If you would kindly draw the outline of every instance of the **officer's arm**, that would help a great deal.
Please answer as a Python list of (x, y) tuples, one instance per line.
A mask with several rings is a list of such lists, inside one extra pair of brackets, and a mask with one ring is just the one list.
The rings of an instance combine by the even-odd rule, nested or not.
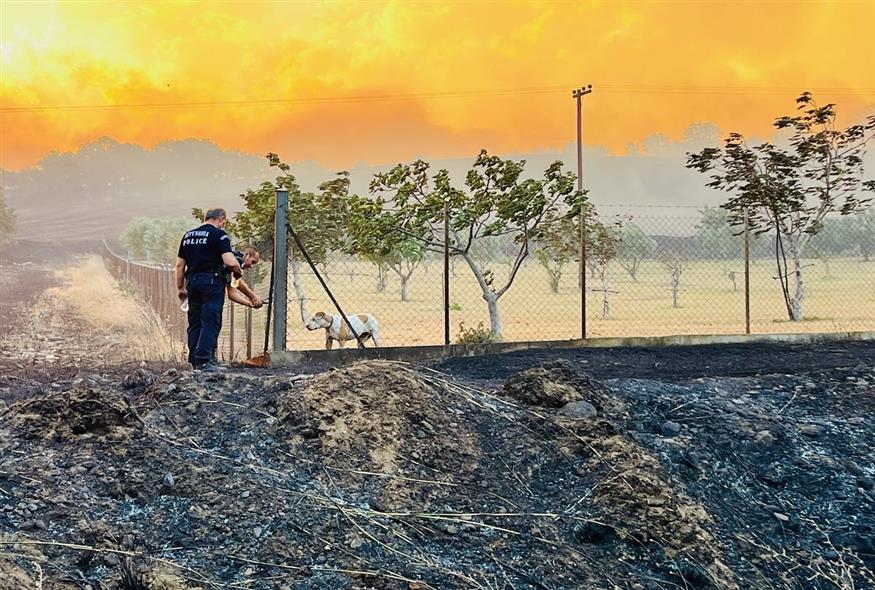
[[(237, 290), (243, 293), (248, 299), (252, 307), (256, 308), (260, 308), (263, 304), (262, 300), (251, 290), (244, 280), (240, 279), (237, 286)], [(230, 298), (230, 292), (229, 295)]]
[(180, 299), (187, 297), (184, 280), (184, 274), (186, 262), (182, 257), (177, 257), (175, 268), (176, 285)]
[(222, 260), (225, 265), (237, 279), (242, 276), (242, 269), (239, 263), (233, 253), (229, 252), (222, 253)]
[(250, 289), (243, 279), (240, 279), (238, 283), (236, 288), (240, 291), (247, 297), (251, 299), (255, 297), (255, 293)]
[(226, 287), (226, 292), (229, 299), (234, 302), (243, 305), (247, 307), (253, 307), (252, 302), (238, 289), (229, 286)]

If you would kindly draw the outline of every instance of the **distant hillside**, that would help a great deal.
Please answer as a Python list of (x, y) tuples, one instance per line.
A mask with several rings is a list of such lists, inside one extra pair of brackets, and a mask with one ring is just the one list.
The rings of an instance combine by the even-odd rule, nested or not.
[[(100, 237), (115, 238), (134, 216), (187, 216), (193, 207), (223, 206), (232, 212), (242, 207), (239, 194), (275, 176), (263, 156), (222, 149), (210, 142), (192, 139), (162, 143), (151, 149), (102, 137), (81, 147), (77, 152), (48, 154), (37, 166), (19, 171), (0, 171), (8, 202), (18, 214), (21, 238), (32, 241), (71, 240)], [(692, 232), (699, 207), (720, 205), (726, 196), (705, 187), (706, 178), (684, 167), (685, 153), (720, 142), (717, 129), (706, 124), (693, 126), (685, 141), (673, 143), (658, 135), (647, 139), (641, 151), (633, 149), (629, 155), (613, 156), (597, 148), (584, 152), (584, 183), (603, 216), (621, 214), (654, 221), (652, 229), (685, 236)], [(561, 160), (570, 171), (575, 169), (576, 156), (572, 145), (564, 151), (527, 154), (503, 154), (507, 157), (527, 160), (527, 175), (538, 176), (553, 160)], [(312, 162), (289, 163), (303, 190), (314, 190), (322, 182), (333, 177), (335, 172)], [(353, 191), (365, 195), (374, 172), (388, 169), (392, 163), (381, 166), (359, 165), (349, 170)], [(432, 160), (433, 171), (446, 167), (460, 186), (476, 154), (463, 158)], [(875, 165), (871, 152), (867, 158), (869, 174)]]
[(51, 153), (38, 166), (16, 172), (4, 171), (2, 181), (11, 206), (16, 210), (19, 220), (19, 237), (28, 240), (64, 240), (100, 236), (115, 237), (132, 217), (141, 216), (188, 215), (192, 207), (224, 206), (231, 209), (239, 206), (238, 193), (270, 177), (264, 158), (222, 149), (209, 142), (193, 140), (178, 141), (161, 144), (150, 150), (137, 145), (120, 143), (107, 137), (84, 145), (76, 153)]

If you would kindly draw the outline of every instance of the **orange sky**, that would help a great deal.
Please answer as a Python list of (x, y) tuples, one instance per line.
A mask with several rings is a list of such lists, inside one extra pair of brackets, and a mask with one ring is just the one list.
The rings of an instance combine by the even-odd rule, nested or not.
[[(330, 167), (384, 163), (418, 157), (473, 156), (482, 146), (499, 153), (562, 148), (575, 138), (572, 86), (589, 81), (596, 91), (585, 99), (585, 141), (621, 153), (653, 132), (678, 140), (689, 123), (712, 120), (723, 129), (766, 134), (770, 120), (793, 109), (793, 99), (802, 89), (815, 88), (822, 100), (836, 102), (849, 118), (875, 109), (875, 2), (461, 2), (38, 2), (1, 1), (2, 52), (0, 166), (13, 169), (34, 164), (49, 150), (69, 150), (102, 135), (150, 146), (160, 141), (191, 137), (210, 139), (223, 147), (261, 153), (277, 150), (286, 161), (313, 160)], [(390, 96), (392, 100), (360, 100), (364, 96)], [(110, 105), (114, 108), (41, 108)]]

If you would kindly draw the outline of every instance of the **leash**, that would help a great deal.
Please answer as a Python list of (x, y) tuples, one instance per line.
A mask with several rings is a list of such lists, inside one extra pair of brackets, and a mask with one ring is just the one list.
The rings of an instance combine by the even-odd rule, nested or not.
[(309, 256), (301, 241), (289, 222), (287, 220), (286, 228), (294, 240), (308, 264), (321, 284), (323, 288), (338, 311), (358, 343), (358, 349), (364, 349), (365, 346), (360, 336), (353, 327), (346, 314), (344, 313), (336, 299)]

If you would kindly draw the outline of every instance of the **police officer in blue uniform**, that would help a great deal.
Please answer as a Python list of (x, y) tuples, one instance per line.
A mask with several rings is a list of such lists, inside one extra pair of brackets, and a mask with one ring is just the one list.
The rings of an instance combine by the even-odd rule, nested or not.
[(215, 371), (221, 369), (214, 359), (221, 327), (225, 292), (224, 268), (228, 268), (233, 276), (239, 278), (242, 274), (242, 267), (233, 253), (229, 237), (224, 230), (227, 221), (226, 210), (218, 208), (207, 211), (203, 225), (186, 232), (180, 243), (176, 267), (176, 281), (180, 300), (188, 298), (188, 337), (189, 361), (196, 370)]

